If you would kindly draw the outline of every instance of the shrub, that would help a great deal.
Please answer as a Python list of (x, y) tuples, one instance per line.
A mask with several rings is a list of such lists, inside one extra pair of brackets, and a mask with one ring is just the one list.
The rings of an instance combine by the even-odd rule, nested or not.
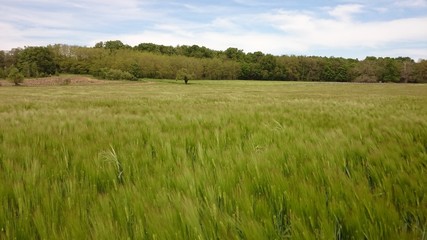
[(102, 79), (115, 80), (136, 80), (136, 77), (132, 74), (126, 71), (115, 69), (114, 69), (103, 68), (98, 71), (94, 72), (93, 75)]
[(2, 79), (6, 77), (6, 74), (3, 68), (0, 67), (0, 79)]
[(20, 85), (20, 83), (22, 83), (24, 79), (24, 75), (20, 72), (19, 71), (16, 67), (12, 67), (10, 70), (7, 78), (16, 85)]
[(183, 68), (179, 70), (176, 74), (176, 80), (184, 80), (185, 84), (187, 84), (189, 80), (193, 79), (194, 78), (193, 75), (195, 74), (190, 74), (186, 68)]

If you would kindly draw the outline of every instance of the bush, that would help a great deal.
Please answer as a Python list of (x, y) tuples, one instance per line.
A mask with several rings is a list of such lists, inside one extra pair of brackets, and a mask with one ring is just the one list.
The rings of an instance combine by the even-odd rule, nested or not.
[(2, 68), (0, 68), (0, 79), (2, 79), (6, 77), (6, 74), (4, 69)]
[(189, 80), (192, 80), (194, 74), (190, 74), (186, 68), (183, 68), (179, 70), (176, 75), (176, 80), (184, 80), (185, 84), (187, 84)]
[(20, 72), (19, 71), (16, 67), (12, 67), (10, 70), (7, 78), (16, 85), (20, 85), (20, 83), (22, 83), (24, 79), (24, 75)]
[(93, 75), (102, 79), (115, 80), (137, 80), (135, 76), (129, 72), (116, 69), (113, 69), (103, 68), (98, 71), (94, 72)]

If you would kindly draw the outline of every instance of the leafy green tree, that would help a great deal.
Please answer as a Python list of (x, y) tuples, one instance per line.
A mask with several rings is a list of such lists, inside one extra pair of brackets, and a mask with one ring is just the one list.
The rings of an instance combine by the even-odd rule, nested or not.
[(12, 49), (6, 53), (5, 54), (4, 60), (4, 64), (6, 68), (11, 67), (18, 64), (18, 58), (19, 54), (24, 50), (21, 48), (14, 48)]
[(188, 45), (185, 45), (177, 47), (177, 51), (176, 51), (179, 55), (183, 55), (188, 57), (203, 58), (211, 58), (215, 56), (214, 51), (209, 49), (205, 47), (201, 47), (197, 45), (187, 46)]
[(274, 75), (276, 68), (277, 64), (276, 57), (270, 54), (267, 54), (259, 59), (259, 62), (261, 70), (261, 79), (266, 80), (273, 80), (275, 79), (275, 75)]
[(420, 60), (414, 67), (414, 76), (415, 82), (420, 83), (427, 83), (427, 60)]
[(96, 43), (94, 47), (95, 48), (104, 48), (104, 44), (101, 40), (101, 42)]
[(158, 45), (151, 43), (141, 43), (135, 47), (136, 50), (141, 51), (155, 53), (160, 53), (159, 45)]
[(56, 64), (54, 60), (54, 54), (49, 48), (45, 47), (27, 47), (19, 53), (18, 60), (18, 68), (28, 77), (38, 77), (39, 75), (43, 76), (56, 74), (57, 68)]
[(104, 43), (104, 47), (107, 49), (109, 49), (111, 51), (122, 49), (130, 48), (130, 46), (124, 44), (119, 40), (116, 40), (112, 41), (107, 41)]
[(115, 80), (137, 80), (134, 75), (126, 71), (123, 71), (118, 69), (114, 69), (102, 68), (93, 75), (102, 79)]
[(129, 67), (129, 72), (137, 78), (142, 78), (144, 74), (141, 67), (137, 62), (133, 62)]
[(298, 56), (296, 60), (298, 63), (297, 68), (299, 79), (297, 80), (302, 81), (320, 81), (322, 77), (313, 77), (322, 71), (322, 67), (317, 66), (319, 65), (318, 61), (314, 59), (311, 57), (302, 56)]
[(391, 59), (394, 62), (398, 69), (399, 74), (400, 72), (399, 78), (399, 82), (406, 83), (410, 82), (414, 82), (414, 69), (415, 61), (408, 57), (399, 57)]
[(259, 63), (243, 62), (241, 65), (241, 74), (239, 78), (245, 80), (258, 80), (262, 79), (262, 71), (261, 67)]
[(381, 68), (380, 77), (381, 81), (388, 82), (399, 82), (400, 80), (400, 73), (398, 65), (396, 60), (389, 58), (384, 58), (386, 59), (382, 59), (382, 64)]
[(415, 63), (412, 59), (403, 57), (395, 58), (384, 58), (368, 57), (362, 61), (353, 59), (316, 57), (312, 56), (275, 56), (260, 52), (246, 53), (236, 48), (229, 48), (224, 51), (217, 51), (196, 45), (189, 46), (185, 45), (176, 47), (145, 43), (132, 47), (124, 44), (118, 40), (113, 41), (99, 42), (93, 47), (83, 47), (63, 45), (58, 44), (46, 47), (31, 47), (23, 49), (13, 49), (7, 52), (0, 51), (0, 67), (16, 66), (25, 77), (50, 75), (59, 72), (81, 74), (92, 74), (99, 77), (108, 72), (109, 78), (132, 78), (165, 78), (172, 79), (177, 77), (177, 69), (186, 69), (189, 78), (206, 79), (238, 79), (312, 81), (351, 81), (372, 82), (381, 81), (404, 82), (423, 82), (425, 78), (424, 69), (425, 62)]
[(249, 80), (249, 79), (256, 80), (272, 80), (275, 78), (275, 74), (277, 65), (277, 58), (270, 54), (266, 55), (258, 51), (259, 52), (250, 53), (246, 55), (244, 61), (241, 65), (241, 78)]
[(345, 60), (341, 58), (336, 58), (330, 57), (332, 58), (325, 58), (324, 61), (323, 70), (321, 74), (321, 81), (325, 81), (346, 82), (351, 80), (349, 76), (349, 70), (348, 61)]
[(2, 79), (6, 77), (6, 74), (4, 68), (0, 68), (0, 79)]
[(298, 60), (296, 56), (282, 56), (277, 58), (277, 62), (279, 69), (282, 73), (280, 73), (284, 76), (280, 77), (284, 80), (291, 81), (296, 81), (300, 80), (300, 77), (298, 69), (298, 64), (299, 66)]
[(225, 54), (226, 58), (237, 61), (242, 61), (245, 57), (245, 52), (244, 54), (243, 50), (239, 50), (238, 48), (229, 48), (224, 51), (224, 56)]
[(188, 81), (192, 79), (193, 78), (193, 74), (190, 74), (188, 70), (186, 68), (182, 68), (179, 70), (178, 71), (176, 75), (176, 80), (183, 80), (185, 84), (188, 84)]
[(159, 48), (160, 53), (164, 55), (175, 55), (176, 53), (176, 51), (174, 47), (170, 46), (168, 46), (160, 45)]
[(9, 73), (7, 78), (16, 85), (20, 85), (20, 83), (22, 83), (24, 79), (24, 75), (20, 72), (19, 71), (16, 67), (12, 67), (9, 71)]
[(379, 80), (379, 67), (376, 59), (370, 58), (366, 58), (366, 59), (355, 64), (355, 66), (351, 69), (351, 73), (354, 77), (353, 76), (352, 81), (357, 82), (378, 82)]
[(6, 53), (4, 51), (0, 51), (0, 69), (4, 69), (6, 66), (5, 60), (6, 56)]

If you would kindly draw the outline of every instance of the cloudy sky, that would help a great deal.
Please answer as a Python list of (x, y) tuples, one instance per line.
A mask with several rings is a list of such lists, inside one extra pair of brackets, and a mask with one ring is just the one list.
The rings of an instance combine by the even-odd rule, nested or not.
[(93, 46), (96, 42), (110, 40), (119, 40), (132, 46), (144, 42), (176, 46), (196, 44), (217, 50), (224, 50), (229, 47), (236, 47), (247, 52), (260, 51), (277, 55), (287, 54), (347, 57), (362, 59), (366, 56), (408, 56), (416, 60), (422, 58), (427, 60), (427, 0), (305, 0), (301, 1), (273, 0), (269, 1), (263, 0), (177, 0), (171, 1), (155, 0), (0, 0), (0, 49), (7, 50), (16, 47), (43, 45), (59, 43), (74, 45)]

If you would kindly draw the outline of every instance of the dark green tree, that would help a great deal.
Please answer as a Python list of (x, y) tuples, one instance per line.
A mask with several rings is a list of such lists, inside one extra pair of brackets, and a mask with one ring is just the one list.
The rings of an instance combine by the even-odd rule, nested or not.
[(19, 53), (18, 60), (18, 68), (28, 77), (38, 77), (39, 75), (44, 76), (56, 74), (57, 68), (56, 64), (54, 60), (54, 54), (49, 48), (45, 47), (28, 47)]
[(2, 68), (0, 68), (0, 79), (2, 79), (6, 77), (6, 74), (4, 69)]
[(9, 81), (13, 82), (14, 84), (18, 86), (19, 85), (23, 82), (24, 78), (24, 75), (20, 72), (19, 71), (16, 67), (11, 67), (9, 71), (8, 77), (7, 77)]
[(96, 43), (94, 47), (95, 48), (104, 48), (105, 47), (103, 42), (102, 41), (97, 43)]
[(354, 67), (350, 70), (351, 72), (352, 77), (353, 75), (352, 81), (357, 82), (378, 82), (379, 80), (379, 68), (377, 60), (372, 58), (367, 58), (364, 60), (356, 63)]
[(427, 83), (427, 60), (420, 60), (414, 67), (414, 81), (418, 83)]
[(155, 53), (160, 53), (160, 50), (158, 45), (151, 43), (141, 43), (135, 47), (136, 50), (141, 51)]
[(276, 56), (275, 58), (272, 54), (267, 54), (259, 59), (259, 63), (261, 70), (261, 79), (264, 80), (274, 80), (275, 78), (275, 72), (277, 64)]
[(5, 52), (4, 63), (5, 67), (11, 67), (17, 65), (18, 61), (18, 58), (19, 54), (24, 50), (21, 48), (14, 48), (12, 49), (6, 53)]
[(176, 75), (176, 80), (183, 80), (185, 84), (188, 84), (188, 81), (192, 79), (193, 78), (193, 74), (190, 74), (188, 70), (186, 68), (182, 68), (179, 70), (178, 71)]
[(6, 66), (5, 57), (6, 59), (6, 53), (4, 51), (0, 51), (0, 69), (4, 69)]
[(349, 61), (341, 58), (336, 58), (330, 57), (332, 58), (327, 58), (323, 59), (324, 64), (323, 65), (323, 69), (320, 80), (325, 81), (344, 82), (351, 81), (349, 74)]
[(124, 44), (119, 40), (115, 40), (113, 41), (106, 41), (104, 44), (104, 46), (105, 48), (110, 50), (111, 51), (122, 49), (129, 48), (131, 47)]
[(224, 53), (225, 57), (232, 60), (239, 61), (239, 62), (243, 60), (245, 57), (245, 52), (244, 54), (243, 50), (239, 50), (238, 48), (229, 48), (224, 51)]
[(380, 80), (384, 82), (399, 82), (400, 80), (400, 73), (398, 65), (396, 60), (389, 58), (382, 59), (382, 61), (380, 75)]

